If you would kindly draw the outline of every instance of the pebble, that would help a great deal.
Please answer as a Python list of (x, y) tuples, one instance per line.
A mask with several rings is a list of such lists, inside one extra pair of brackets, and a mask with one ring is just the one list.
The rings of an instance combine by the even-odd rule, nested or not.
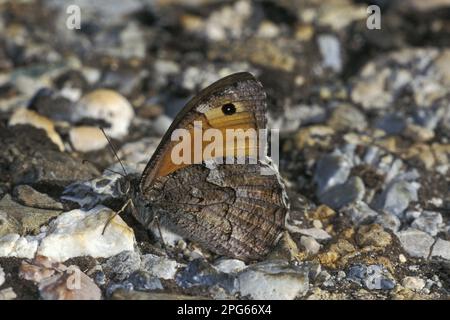
[(418, 190), (421, 186), (416, 183), (405, 181), (395, 181), (387, 187), (380, 196), (375, 205), (379, 209), (395, 215), (401, 217), (402, 214), (412, 201), (418, 201)]
[(138, 271), (133, 272), (130, 276), (128, 280), (133, 286), (134, 291), (135, 290), (143, 291), (150, 290), (160, 290), (164, 289), (162, 284), (159, 278), (154, 276), (150, 273), (142, 270), (138, 270)]
[(356, 225), (372, 223), (378, 216), (378, 213), (370, 208), (365, 202), (361, 201), (356, 201), (341, 209), (344, 214), (349, 215), (353, 223)]
[(343, 63), (341, 56), (341, 48), (339, 40), (336, 36), (327, 34), (318, 36), (317, 40), (319, 49), (323, 59), (322, 63), (324, 68), (329, 68), (335, 72), (341, 72)]
[(422, 278), (416, 277), (408, 276), (402, 279), (402, 285), (406, 288), (414, 291), (418, 291), (422, 290), (425, 286), (425, 282)]
[(334, 209), (339, 209), (353, 202), (362, 200), (364, 196), (366, 190), (365, 189), (364, 183), (361, 178), (356, 176), (349, 178), (344, 184), (334, 186), (324, 193), (318, 196), (321, 203), (325, 204)]
[(300, 267), (290, 266), (285, 262), (282, 263), (274, 261), (269, 261), (256, 264), (249, 267), (239, 274), (239, 290), (242, 296), (248, 296), (252, 299), (259, 300), (292, 300), (298, 297), (304, 296), (307, 292), (309, 288), (308, 271)]
[(167, 280), (174, 279), (179, 269), (182, 265), (175, 261), (163, 256), (157, 256), (153, 254), (147, 254), (142, 256), (141, 269), (147, 272), (153, 276)]
[(443, 240), (439, 238), (436, 242), (433, 247), (432, 254), (433, 257), (439, 257), (448, 260), (450, 260), (450, 241)]
[(358, 229), (356, 236), (356, 240), (359, 246), (364, 247), (368, 246), (372, 246), (380, 248), (384, 248), (388, 246), (392, 243), (392, 237), (388, 232), (384, 231), (383, 227), (377, 224), (368, 225), (362, 226)]
[(118, 216), (113, 219), (106, 229), (104, 235), (101, 234), (107, 220), (115, 213), (111, 210), (102, 206), (98, 206), (88, 211), (83, 211), (78, 209), (63, 213), (55, 220), (51, 222), (48, 234), (41, 242), (38, 250), (38, 254), (46, 256), (56, 261), (64, 261), (72, 257), (87, 256), (107, 258), (115, 255), (125, 250), (133, 251), (135, 242), (133, 230)]
[(85, 274), (75, 266), (71, 266), (67, 271), (62, 274), (43, 280), (39, 285), (39, 289), (40, 295), (43, 300), (100, 300), (102, 296), (100, 288)]
[(17, 298), (17, 296), (13, 289), (14, 288), (8, 287), (10, 288), (7, 288), (0, 290), (0, 300), (12, 300), (16, 298)]
[(317, 254), (320, 250), (321, 245), (312, 237), (308, 236), (302, 236), (300, 240), (301, 245), (303, 246), (308, 253), (313, 254)]
[(331, 238), (331, 237), (325, 230), (321, 229), (314, 228), (311, 228), (307, 229), (300, 229), (296, 230), (296, 232), (313, 238), (317, 240), (327, 240)]
[(177, 273), (176, 279), (176, 283), (183, 288), (200, 287), (205, 287), (210, 288), (214, 286), (219, 286), (225, 289), (227, 292), (232, 293), (236, 292), (237, 286), (237, 281), (235, 276), (217, 271), (214, 267), (212, 267), (204, 258), (199, 258), (191, 261), (184, 269)]
[(397, 233), (397, 236), (401, 244), (404, 249), (410, 256), (415, 257), (422, 258), (426, 258), (429, 256), (431, 247), (434, 243), (434, 239), (426, 233), (417, 229), (409, 228), (409, 229)]
[(247, 267), (245, 263), (243, 261), (236, 259), (231, 259), (221, 258), (216, 261), (213, 265), (214, 268), (219, 271), (225, 273), (237, 273), (243, 270)]
[(414, 220), (410, 227), (412, 227), (425, 232), (431, 235), (432, 236), (436, 236), (438, 233), (442, 224), (443, 224), (443, 220), (442, 216), (439, 212), (425, 211), (423, 212), (422, 212), (420, 216)]
[(2, 267), (0, 265), (0, 288), (5, 282), (5, 280), (6, 276)]
[(8, 257), (29, 258), (33, 258), (37, 250), (38, 242), (36, 238), (28, 236), (26, 237), (22, 237), (18, 234), (8, 234), (0, 237), (0, 257)]
[(407, 261), (406, 257), (402, 254), (400, 254), (399, 257), (399, 262), (403, 263), (407, 262)]
[(105, 273), (109, 276), (109, 278), (115, 281), (122, 281), (129, 277), (132, 273), (140, 268), (141, 258), (139, 254), (133, 251), (123, 251), (118, 254), (108, 259), (104, 265), (103, 263), (103, 269)]
[(333, 186), (340, 185), (346, 182), (351, 170), (351, 164), (349, 160), (345, 157), (341, 155), (330, 154), (322, 157), (318, 162), (315, 170), (314, 181), (318, 187), (318, 194), (322, 194)]
[(401, 226), (401, 222), (397, 216), (390, 214), (386, 213), (382, 213), (376, 217), (375, 223), (379, 224), (380, 225), (384, 228), (393, 232), (397, 232)]
[(35, 208), (24, 206), (13, 201), (10, 195), (6, 194), (0, 201), (0, 216), (2, 221), (7, 221), (6, 226), (0, 226), (0, 236), (10, 233), (15, 233), (24, 234), (31, 233), (35, 234), (38, 233), (41, 226), (60, 214), (62, 210), (51, 210)]
[(395, 286), (395, 284), (389, 275), (385, 268), (379, 265), (371, 265), (367, 266), (359, 264), (353, 266), (349, 269), (347, 278), (351, 281), (363, 285), (370, 290), (392, 290)]
[(40, 129), (43, 129), (52, 142), (58, 147), (60, 151), (64, 151), (65, 147), (61, 138), (55, 129), (54, 124), (51, 120), (31, 110), (28, 110), (24, 108), (20, 108), (15, 111), (9, 120), (8, 125), (11, 126), (22, 124), (28, 124)]
[(343, 104), (334, 109), (327, 123), (333, 128), (337, 130), (352, 130), (361, 131), (367, 128), (367, 122), (364, 114), (355, 107), (347, 104)]
[(30, 186), (26, 185), (20, 185), (14, 188), (13, 194), (17, 201), (22, 204), (26, 206), (31, 207), (45, 209), (55, 209), (62, 210), (63, 206), (61, 203), (56, 201), (46, 194), (38, 192)]
[(108, 143), (105, 137), (99, 128), (95, 127), (86, 126), (72, 127), (69, 132), (69, 138), (71, 143), (75, 150), (82, 152), (88, 152), (103, 149)]
[(127, 134), (130, 123), (134, 116), (134, 112), (133, 108), (126, 98), (113, 90), (105, 89), (98, 89), (82, 97), (72, 108), (71, 121), (76, 123), (88, 119), (105, 121), (110, 125), (105, 130), (106, 134), (112, 138), (121, 139)]

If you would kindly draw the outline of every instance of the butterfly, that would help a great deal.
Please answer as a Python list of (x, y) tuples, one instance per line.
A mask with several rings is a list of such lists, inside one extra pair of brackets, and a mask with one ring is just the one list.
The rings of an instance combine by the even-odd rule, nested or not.
[[(272, 164), (265, 159), (256, 159), (261, 147), (257, 142), (251, 145), (249, 140), (258, 140), (258, 137), (251, 136), (245, 145), (230, 145), (227, 137), (224, 144), (199, 160), (189, 163), (180, 163), (173, 160), (174, 151), (178, 143), (172, 139), (175, 132), (180, 129), (193, 134), (196, 129), (205, 134), (210, 128), (225, 135), (230, 129), (257, 130), (266, 129), (266, 95), (262, 86), (250, 73), (240, 72), (221, 79), (201, 91), (184, 106), (172, 123), (145, 168), (139, 180), (129, 181), (124, 190), (130, 197), (135, 218), (147, 228), (151, 228), (156, 221), (166, 228), (218, 254), (247, 261), (260, 259), (266, 255), (277, 242), (283, 232), (288, 209), (288, 202), (283, 183), (278, 173), (269, 175), (261, 173), (263, 169), (273, 168)], [(191, 158), (206, 150), (208, 144), (202, 141), (200, 146), (191, 150)], [(230, 150), (232, 159), (244, 158), (244, 163), (234, 162), (230, 163)]]

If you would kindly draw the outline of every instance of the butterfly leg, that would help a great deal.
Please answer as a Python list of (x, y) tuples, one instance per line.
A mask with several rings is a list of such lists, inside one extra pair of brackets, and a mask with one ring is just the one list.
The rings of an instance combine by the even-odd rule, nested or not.
[(114, 213), (108, 220), (105, 224), (105, 225), (103, 229), (102, 234), (103, 236), (105, 232), (107, 227), (115, 217), (124, 211), (128, 205), (132, 204), (132, 200), (130, 199), (125, 202), (125, 203), (121, 208), (121, 209)]

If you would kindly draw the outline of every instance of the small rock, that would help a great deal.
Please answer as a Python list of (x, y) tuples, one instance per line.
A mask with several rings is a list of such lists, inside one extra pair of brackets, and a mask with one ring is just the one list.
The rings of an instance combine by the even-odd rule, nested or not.
[(380, 225), (385, 229), (390, 230), (393, 232), (397, 232), (399, 229), (401, 225), (401, 223), (398, 217), (394, 215), (386, 213), (382, 213), (376, 217), (375, 223), (379, 224)]
[(400, 263), (404, 263), (407, 262), (407, 261), (406, 257), (402, 254), (400, 254), (399, 257), (399, 261)]
[(108, 259), (106, 263), (102, 266), (105, 272), (111, 279), (118, 281), (122, 281), (129, 277), (132, 273), (140, 268), (141, 260), (139, 254), (133, 251), (124, 251)]
[(397, 236), (400, 241), (402, 246), (407, 253), (412, 257), (427, 258), (430, 253), (430, 249), (434, 242), (434, 240), (431, 236), (424, 232), (413, 228), (408, 229), (397, 233)]
[(72, 102), (51, 89), (47, 88), (44, 88), (37, 91), (35, 95), (31, 99), (29, 104), (29, 108), (46, 117), (58, 121), (67, 121), (71, 110)]
[(0, 290), (0, 301), (3, 300), (12, 300), (16, 298), (17, 296), (15, 292), (14, 293), (13, 288), (9, 287), (2, 290)]
[(0, 238), (0, 257), (8, 257), (29, 258), (33, 258), (37, 250), (38, 245), (38, 241), (33, 237), (22, 237), (17, 234), (8, 234)]
[(351, 165), (347, 158), (340, 155), (330, 154), (322, 157), (317, 164), (315, 171), (314, 180), (317, 184), (318, 188), (318, 195), (323, 193), (335, 185), (339, 185), (346, 182), (348, 177), (350, 173)]
[(5, 276), (6, 278), (4, 271), (2, 267), (0, 265), (0, 287), (4, 284), (5, 280)]
[(95, 127), (85, 126), (81, 126), (77, 127), (73, 127), (69, 132), (70, 141), (75, 150), (82, 152), (88, 152), (103, 149), (108, 143), (105, 137), (99, 128)]
[(235, 277), (229, 274), (223, 273), (218, 271), (209, 264), (205, 259), (200, 258), (192, 261), (188, 264), (186, 268), (177, 274), (176, 279), (177, 284), (183, 288), (197, 287), (197, 286), (210, 288), (211, 287), (217, 285), (225, 289), (230, 293), (235, 293), (237, 286), (237, 282)]
[[(21, 205), (13, 201), (10, 195), (6, 194), (0, 201), (0, 212), (7, 213), (7, 217), (4, 219), (9, 221), (10, 227), (4, 230), (0, 225), (0, 231), (4, 232), (14, 230), (13, 234), (14, 233), (24, 234), (31, 233), (38, 233), (41, 226), (60, 214), (62, 210), (50, 210), (27, 207)], [(15, 231), (13, 226), (14, 225), (19, 228)], [(0, 236), (4, 235), (5, 234), (0, 233)]]
[(432, 257), (438, 257), (443, 258), (447, 260), (450, 260), (450, 241), (442, 240), (443, 239), (438, 239), (434, 245), (432, 251)]
[(395, 286), (395, 284), (391, 278), (389, 274), (385, 268), (379, 265), (371, 265), (367, 266), (363, 265), (354, 265), (349, 269), (348, 274), (348, 279), (361, 285), (364, 285), (367, 289), (372, 290), (392, 290)]
[(425, 281), (422, 279), (418, 277), (407, 276), (409, 277), (405, 277), (402, 281), (402, 285), (406, 288), (414, 291), (418, 291), (422, 290), (425, 286)]
[(239, 287), (242, 296), (248, 296), (253, 299), (260, 300), (292, 300), (296, 298), (305, 295), (309, 288), (308, 272), (300, 267), (290, 266), (285, 262), (268, 261), (253, 265), (239, 274)]
[(356, 240), (359, 246), (363, 247), (368, 246), (372, 246), (380, 248), (384, 248), (391, 244), (392, 238), (390, 234), (383, 230), (383, 227), (377, 224), (371, 224), (373, 225), (361, 226), (356, 235)]
[(35, 112), (24, 108), (21, 108), (16, 110), (9, 120), (8, 125), (11, 126), (22, 124), (26, 124), (31, 125), (37, 128), (45, 130), (46, 134), (54, 144), (57, 145), (60, 151), (64, 151), (64, 145), (62, 139), (56, 131), (53, 122), (49, 119)]
[(151, 254), (147, 254), (142, 256), (141, 268), (152, 275), (166, 280), (174, 279), (176, 274), (178, 270), (182, 265), (181, 265), (175, 261), (163, 256), (158, 256)]
[(144, 291), (149, 290), (154, 290), (163, 289), (163, 286), (159, 278), (154, 276), (148, 272), (142, 270), (138, 270), (138, 271), (133, 272), (130, 276), (128, 280), (133, 286), (134, 290)]
[(100, 121), (105, 121), (110, 127), (105, 128), (105, 132), (111, 137), (119, 139), (123, 138), (128, 133), (128, 129), (134, 114), (133, 108), (126, 98), (113, 90), (103, 89), (98, 89), (82, 97), (72, 108), (71, 121), (76, 123), (88, 120), (88, 119)]
[(45, 209), (63, 209), (63, 205), (59, 202), (56, 201), (50, 197), (46, 194), (38, 192), (30, 186), (26, 185), (19, 185), (14, 189), (13, 193), (16, 199), (22, 204), (26, 206), (31, 207)]
[(342, 64), (343, 64), (341, 56), (341, 48), (340, 43), (337, 37), (333, 35), (321, 35), (317, 38), (319, 49), (323, 59), (323, 64), (324, 68), (329, 68), (335, 72), (340, 72), (342, 69)]
[(43, 280), (39, 285), (39, 290), (42, 299), (47, 300), (101, 300), (101, 291), (95, 283), (91, 279), (75, 266), (70, 266), (65, 273)]
[(320, 202), (325, 204), (329, 206), (334, 209), (339, 209), (353, 202), (362, 200), (365, 193), (365, 187), (363, 182), (360, 177), (352, 177), (343, 184), (334, 186), (324, 193), (319, 196)]
[(332, 127), (337, 130), (353, 130), (360, 131), (364, 130), (367, 126), (367, 122), (363, 113), (356, 108), (351, 105), (344, 104), (334, 109), (330, 118), (327, 123)]
[(361, 201), (357, 201), (341, 209), (344, 214), (349, 215), (353, 223), (356, 225), (372, 223), (378, 216), (378, 213), (370, 208), (365, 202)]
[(301, 245), (303, 246), (308, 253), (313, 254), (317, 254), (320, 250), (321, 245), (312, 237), (308, 236), (302, 236), (300, 240)]
[(432, 236), (436, 236), (438, 233), (443, 221), (442, 215), (438, 212), (427, 211), (423, 211), (420, 216), (414, 220), (410, 227), (412, 227), (425, 232), (431, 235)]
[(33, 281), (39, 285), (39, 291), (42, 299), (47, 300), (101, 300), (101, 291), (95, 283), (75, 265), (67, 266), (43, 256), (38, 256), (32, 262), (27, 262), (23, 261), (19, 271), (19, 276), (24, 279)]
[(42, 240), (38, 250), (39, 254), (50, 258), (56, 261), (64, 261), (73, 257), (84, 256), (101, 257), (105, 258), (113, 256), (125, 250), (134, 251), (134, 234), (132, 229), (128, 227), (118, 215), (110, 222), (103, 235), (101, 235), (105, 224), (114, 213), (112, 210), (102, 206), (98, 206), (88, 211), (74, 210), (62, 214), (50, 224), (50, 228), (46, 237)]
[(395, 181), (387, 187), (385, 191), (381, 194), (375, 206), (380, 209), (400, 217), (411, 201), (418, 201), (418, 195), (417, 193), (420, 186), (417, 183), (405, 181)]
[(324, 230), (322, 229), (310, 228), (308, 229), (298, 229), (297, 232), (304, 235), (309, 236), (317, 240), (327, 240), (331, 238), (331, 236)]
[(292, 261), (296, 259), (296, 257), (299, 253), (297, 245), (288, 232), (286, 230), (283, 234), (281, 238), (273, 249), (268, 255), (266, 259), (278, 260), (279, 259), (288, 261)]
[(214, 263), (213, 267), (219, 271), (225, 273), (237, 273), (245, 269), (246, 267), (245, 263), (243, 261), (236, 259), (225, 259), (221, 258)]

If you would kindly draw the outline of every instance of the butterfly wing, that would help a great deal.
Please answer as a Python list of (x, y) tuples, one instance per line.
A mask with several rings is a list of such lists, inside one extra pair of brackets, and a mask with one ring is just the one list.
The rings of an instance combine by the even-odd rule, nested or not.
[[(282, 184), (278, 175), (261, 175), (262, 169), (268, 169), (269, 165), (258, 160), (250, 164), (222, 164), (218, 161), (229, 151), (227, 145), (210, 159), (203, 158), (201, 162), (196, 164), (174, 164), (172, 160), (172, 151), (176, 144), (170, 138), (175, 129), (194, 130), (194, 121), (201, 121), (203, 131), (212, 128), (225, 134), (227, 129), (264, 129), (266, 125), (266, 97), (261, 85), (250, 73), (238, 73), (222, 79), (203, 90), (187, 104), (173, 122), (143, 173), (137, 198), (139, 220), (145, 224), (156, 214), (165, 226), (182, 235), (217, 253), (246, 260), (259, 259), (268, 252), (281, 234), (287, 212), (287, 201)], [(254, 158), (259, 150), (245, 146), (244, 154), (246, 158)], [(234, 153), (240, 146), (232, 146)], [(235, 112), (229, 113), (230, 108)]]

